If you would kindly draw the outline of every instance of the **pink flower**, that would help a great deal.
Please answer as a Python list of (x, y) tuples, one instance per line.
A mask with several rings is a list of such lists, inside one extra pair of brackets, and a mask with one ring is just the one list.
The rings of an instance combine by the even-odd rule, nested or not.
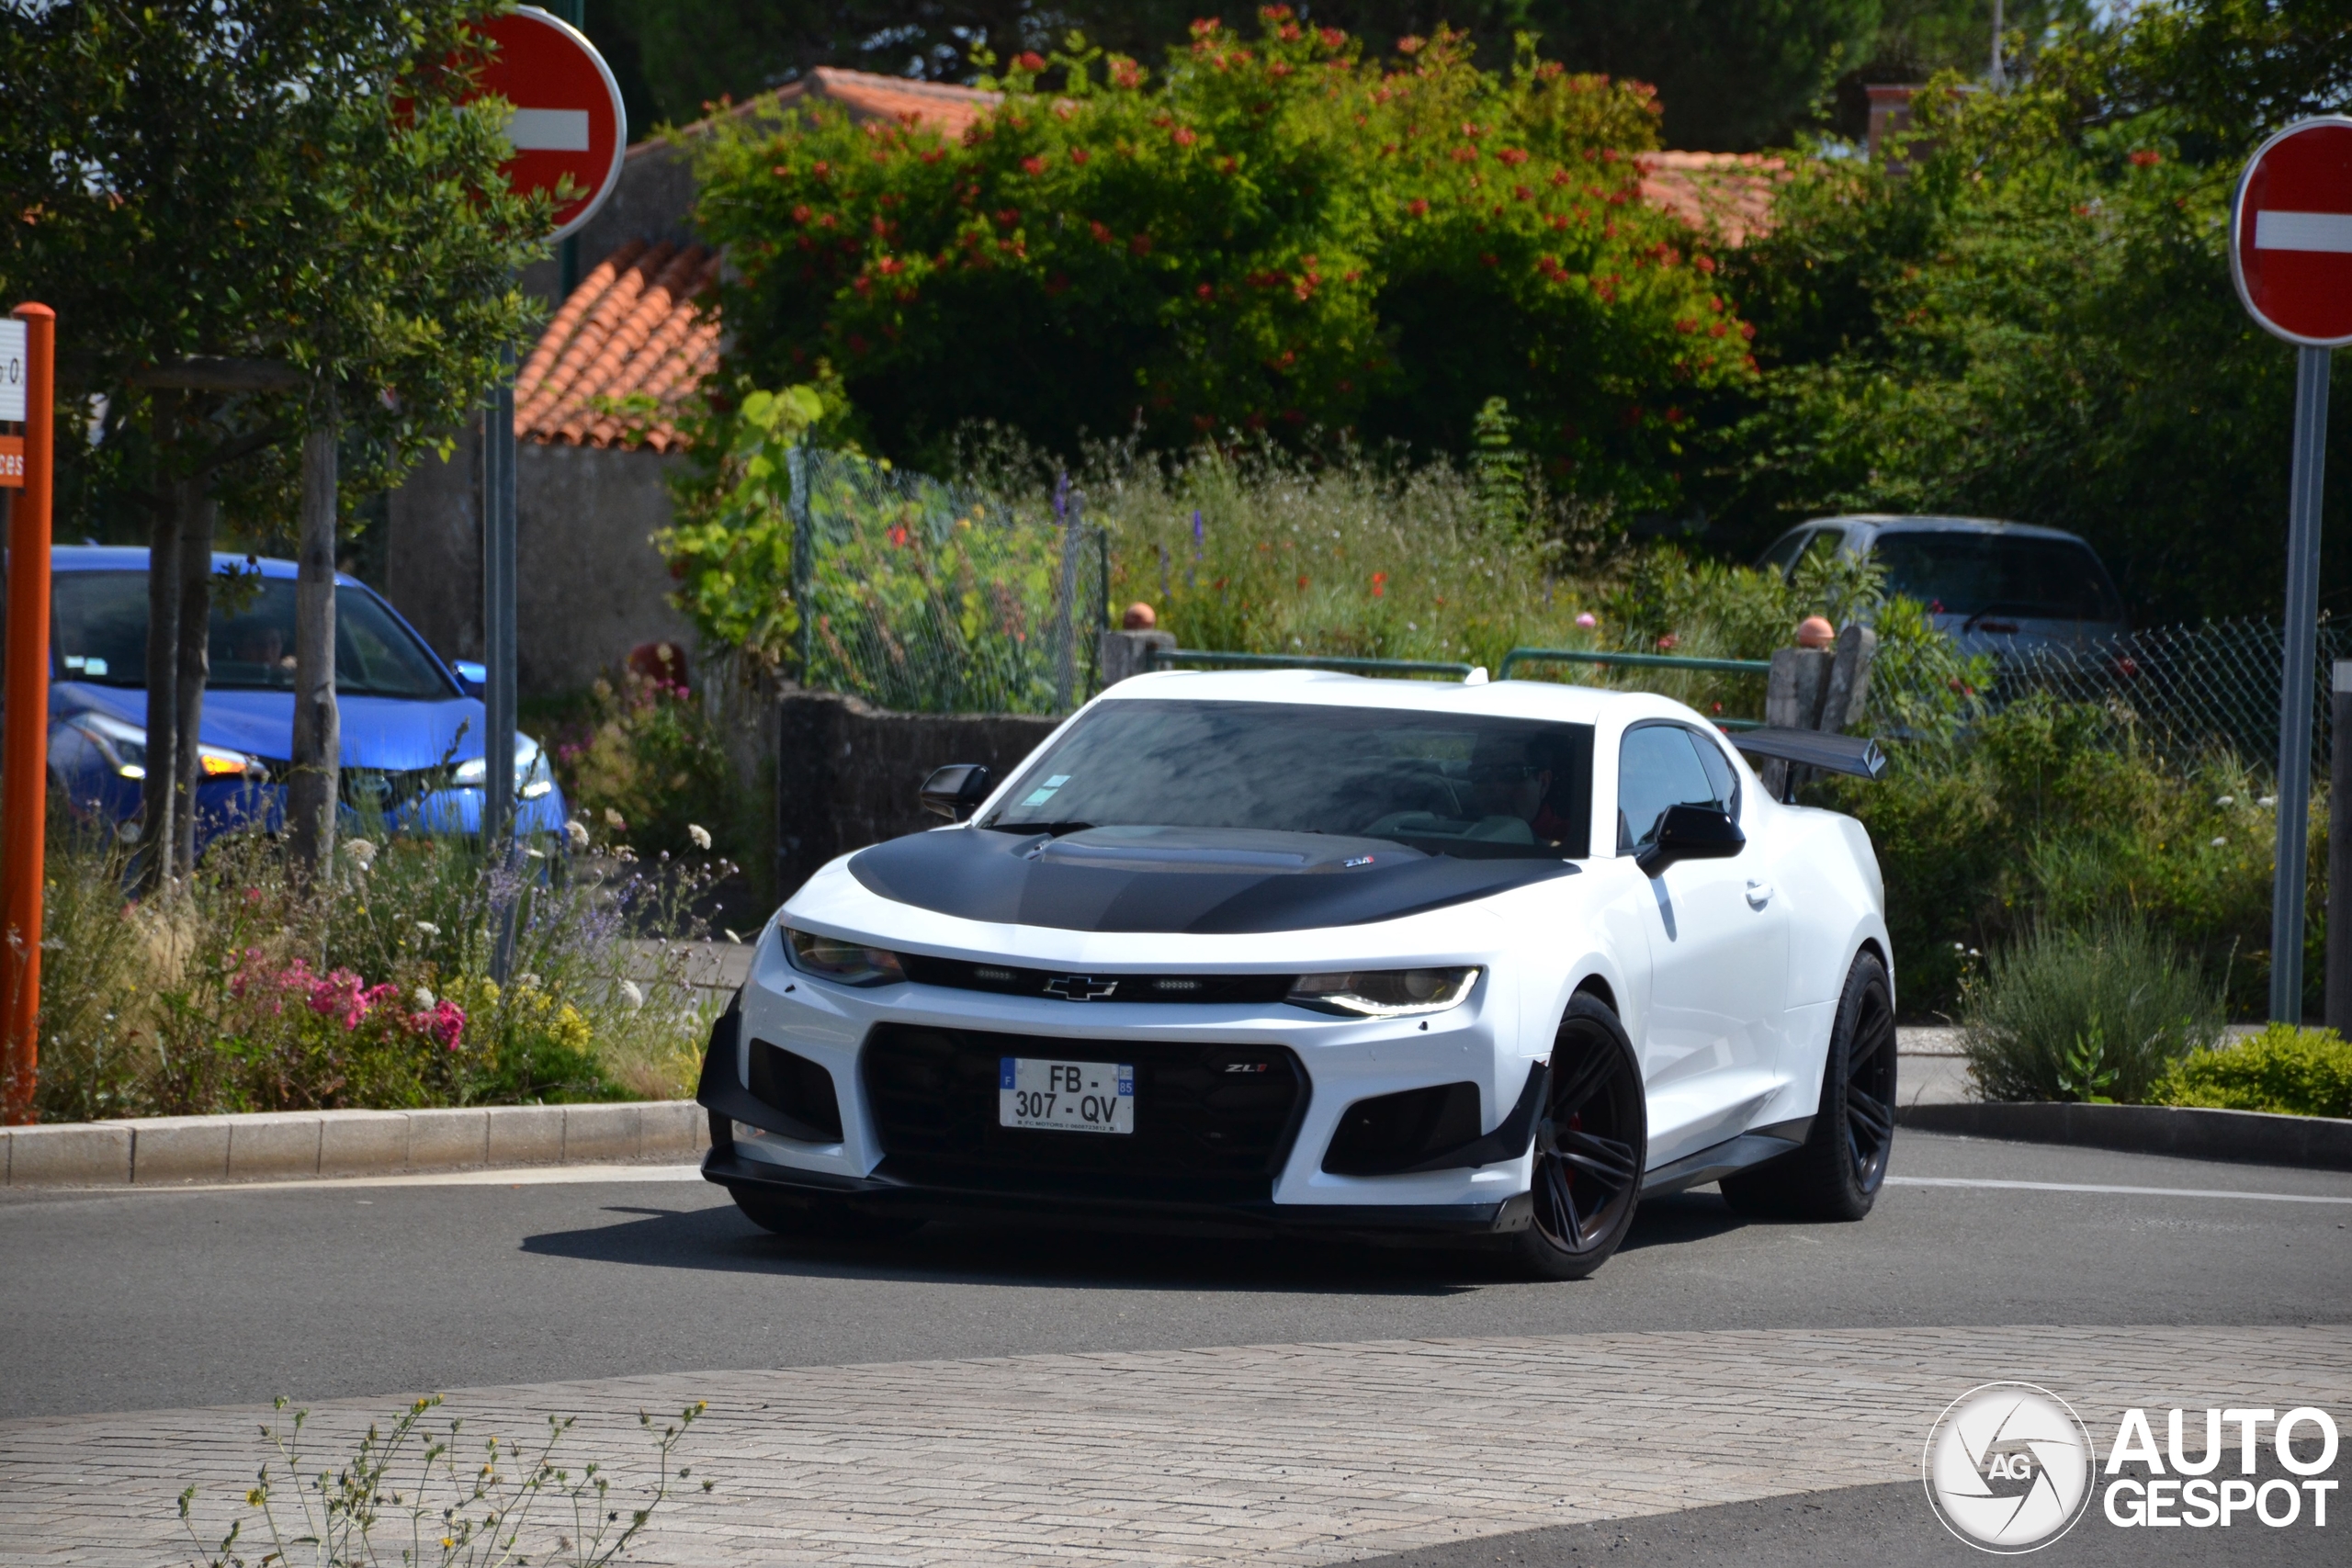
[(1591, 612), (1584, 612), (1577, 615), (1575, 623), (1579, 628), (1591, 629), (1597, 626), (1597, 618)]

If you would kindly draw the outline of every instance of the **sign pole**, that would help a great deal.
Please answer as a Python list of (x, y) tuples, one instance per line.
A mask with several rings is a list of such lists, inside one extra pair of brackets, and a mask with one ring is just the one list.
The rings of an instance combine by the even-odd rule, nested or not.
[[(23, 429), (20, 466), (0, 476), (0, 482), (22, 486), (9, 513), (5, 737), (0, 739), (0, 1122), (28, 1125), (35, 1119), (45, 849), (51, 592), (51, 514), (52, 492), (54, 311), (28, 302), (13, 312), (22, 341), (22, 381), (13, 389), (21, 395)], [(0, 365), (15, 356), (0, 353)]]
[(2327, 348), (2304, 345), (2298, 347), (2297, 394), (2291, 465), (2284, 660), (2272, 927), (2270, 1019), (2300, 1024), (2302, 1017), (2304, 908), (2313, 710), (2321, 516), (2331, 352)]
[(494, 852), (509, 834), (514, 800), (512, 774), (516, 721), (516, 444), (514, 424), (514, 354), (511, 346), (502, 352), (503, 374), (485, 410), (483, 432), (482, 497), (484, 664), (487, 668), (484, 698), (486, 711), (483, 828), (485, 845)]

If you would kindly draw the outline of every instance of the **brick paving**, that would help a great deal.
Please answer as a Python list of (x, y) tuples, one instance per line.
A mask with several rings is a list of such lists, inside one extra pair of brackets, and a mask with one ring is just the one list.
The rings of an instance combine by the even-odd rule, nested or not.
[[(627, 1488), (644, 1476), (636, 1413), (709, 1401), (684, 1458), (718, 1486), (666, 1509), (637, 1560), (663, 1564), (1132, 1564), (1329, 1563), (1462, 1538), (1913, 1477), (1931, 1418), (1970, 1385), (2004, 1377), (2040, 1382), (2073, 1403), (2103, 1444), (2122, 1407), (2352, 1404), (2352, 1327), (2009, 1327), (1616, 1334), (1264, 1346), (671, 1374), (452, 1392), (442, 1416), (464, 1416), (469, 1435), (528, 1436), (551, 1411), (581, 1416), (568, 1451), (607, 1461)], [(198, 1519), (217, 1540), (262, 1456), (255, 1434), (266, 1408), (224, 1407), (0, 1422), (0, 1564), (156, 1565), (192, 1559), (174, 1517), (179, 1488), (198, 1483)], [(325, 1401), (312, 1408), (309, 1453), (321, 1460), (400, 1400)]]

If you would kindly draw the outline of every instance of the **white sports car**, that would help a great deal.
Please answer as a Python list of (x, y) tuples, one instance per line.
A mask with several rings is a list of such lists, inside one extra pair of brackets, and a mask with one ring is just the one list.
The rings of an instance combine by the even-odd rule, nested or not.
[[(1124, 681), (1073, 716), (998, 786), (978, 768), (940, 769), (923, 800), (955, 823), (847, 854), (813, 875), (770, 921), (737, 1003), (714, 1031), (698, 1095), (713, 1128), (705, 1174), (769, 1230), (877, 1233), (976, 1211), (1062, 1223), (1221, 1224), (1414, 1237), (1492, 1237), (1543, 1278), (1583, 1277), (1620, 1245), (1641, 1196), (1715, 1181), (1736, 1207), (1854, 1219), (1867, 1213), (1886, 1171), (1896, 1094), (1893, 982), (1881, 876), (1864, 829), (1849, 817), (1773, 799), (1724, 734), (1670, 699), (1537, 682), (1445, 683), (1293, 671), (1149, 674)], [(1883, 763), (1867, 741), (1780, 729), (1736, 738), (1750, 751), (1874, 776)]]

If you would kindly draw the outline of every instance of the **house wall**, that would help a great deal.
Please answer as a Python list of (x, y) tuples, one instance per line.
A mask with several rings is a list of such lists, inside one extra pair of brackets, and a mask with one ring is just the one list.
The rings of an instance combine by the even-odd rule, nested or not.
[[(694, 648), (692, 626), (666, 601), (673, 581), (649, 537), (672, 519), (667, 477), (683, 459), (644, 452), (526, 444), (519, 447), (517, 469), (517, 595), (518, 682), (525, 696), (559, 695), (584, 689), (641, 644), (669, 639)], [(447, 462), (429, 455), (389, 499), (386, 595), (445, 658), (479, 660), (482, 653), (479, 425), (462, 433)]]

